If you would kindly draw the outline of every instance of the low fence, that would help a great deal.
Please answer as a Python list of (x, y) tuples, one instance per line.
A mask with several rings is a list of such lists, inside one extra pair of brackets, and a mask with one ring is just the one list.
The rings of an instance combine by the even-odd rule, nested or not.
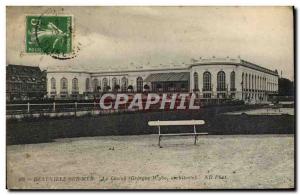
[[(116, 109), (102, 109), (99, 102), (93, 101), (95, 102), (63, 102), (41, 103), (33, 103), (29, 102), (25, 103), (10, 104), (6, 104), (6, 115), (34, 114), (45, 114), (50, 113), (48, 114), (57, 113), (71, 113), (76, 116), (81, 113), (86, 112), (101, 114), (125, 112), (130, 112), (141, 111), (137, 109), (128, 109), (130, 102), (121, 105)], [(231, 102), (226, 99), (195, 99), (195, 105), (204, 106), (223, 104), (242, 104), (242, 102)], [(159, 103), (151, 105), (151, 110), (160, 110), (160, 101)], [(106, 106), (111, 103), (113, 107), (116, 102), (103, 102)], [(170, 103), (167, 101), (166, 106), (163, 110), (168, 110)], [(175, 108), (180, 104), (180, 100), (176, 100)], [(190, 101), (186, 101), (184, 104), (187, 108)], [(145, 107), (146, 101), (143, 101), (143, 107)]]
[(46, 112), (58, 112), (73, 111), (89, 109), (96, 109), (97, 105), (97, 103), (96, 102), (92, 103), (80, 103), (76, 102), (72, 103), (58, 103), (54, 102), (52, 103), (36, 103), (16, 104), (7, 104), (6, 106), (6, 110), (7, 114), (18, 113), (31, 113), (43, 111)]
[(29, 116), (36, 116), (43, 115), (56, 116), (56, 114), (62, 114), (78, 116), (83, 115), (88, 113), (93, 114), (105, 114), (134, 111), (136, 110), (129, 110), (127, 105), (123, 106), (118, 109), (111, 109), (107, 110), (101, 109), (100, 104), (95, 102), (91, 103), (81, 103), (77, 102), (71, 103), (60, 103), (52, 102), (54, 103), (37, 104), (33, 103), (21, 104), (7, 104), (6, 108), (6, 114), (8, 118), (16, 116), (24, 117)]

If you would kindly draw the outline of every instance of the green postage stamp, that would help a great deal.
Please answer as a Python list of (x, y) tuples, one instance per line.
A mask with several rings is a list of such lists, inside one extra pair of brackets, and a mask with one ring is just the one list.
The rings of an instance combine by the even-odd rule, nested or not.
[(26, 16), (26, 52), (29, 53), (52, 54), (64, 55), (72, 52), (72, 16), (37, 16), (31, 15), (33, 16)]

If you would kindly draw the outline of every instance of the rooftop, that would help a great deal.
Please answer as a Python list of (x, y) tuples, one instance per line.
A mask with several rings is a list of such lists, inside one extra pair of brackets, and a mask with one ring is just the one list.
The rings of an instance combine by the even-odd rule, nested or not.
[(19, 65), (9, 64), (8, 66), (7, 64), (6, 70), (6, 74), (24, 75), (33, 75), (40, 74), (42, 73), (41, 69), (37, 66), (33, 66)]
[(122, 68), (122, 65), (120, 68), (116, 69), (104, 68), (105, 69), (92, 70), (72, 69), (68, 70), (68, 68), (64, 67), (57, 68), (56, 70), (50, 70), (47, 72), (74, 72), (95, 73), (101, 74), (104, 73), (110, 73), (131, 72), (146, 72), (144, 71), (168, 70), (172, 71), (173, 70), (182, 70), (190, 68), (194, 66), (205, 65), (218, 65), (216, 64), (224, 65), (229, 64), (239, 65), (256, 70), (264, 72), (270, 74), (274, 75), (278, 75), (278, 72), (275, 70), (271, 70), (263, 67), (263, 66), (249, 62), (240, 58), (241, 57), (235, 58), (226, 57), (224, 58), (218, 58), (213, 56), (212, 58), (207, 58), (191, 59), (191, 63), (172, 64), (168, 65), (162, 64), (155, 66), (150, 66), (136, 65), (136, 67), (135, 68), (126, 66)]

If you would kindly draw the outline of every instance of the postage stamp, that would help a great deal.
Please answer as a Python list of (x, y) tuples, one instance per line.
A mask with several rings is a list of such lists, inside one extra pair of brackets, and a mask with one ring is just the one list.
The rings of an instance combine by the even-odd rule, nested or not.
[(72, 52), (72, 16), (37, 16), (31, 15), (33, 16), (26, 16), (26, 53), (52, 54), (67, 54)]

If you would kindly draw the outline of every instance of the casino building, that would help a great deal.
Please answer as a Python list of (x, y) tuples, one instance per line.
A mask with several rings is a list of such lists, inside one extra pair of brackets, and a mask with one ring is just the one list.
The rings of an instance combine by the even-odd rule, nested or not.
[(86, 99), (101, 95), (102, 93), (109, 92), (137, 93), (144, 92), (168, 93), (179, 92), (196, 93), (199, 98), (208, 99), (232, 99), (243, 100), (247, 102), (251, 102), (258, 103), (267, 101), (269, 95), (273, 95), (278, 93), (278, 74), (277, 70), (274, 71), (244, 60), (239, 58), (234, 59), (228, 57), (226, 58), (202, 58), (184, 67), (138, 69), (132, 70), (103, 71), (99, 72), (77, 71), (69, 71), (53, 70), (47, 72), (47, 76), (48, 84), (47, 88), (48, 96), (54, 98), (82, 98)]

